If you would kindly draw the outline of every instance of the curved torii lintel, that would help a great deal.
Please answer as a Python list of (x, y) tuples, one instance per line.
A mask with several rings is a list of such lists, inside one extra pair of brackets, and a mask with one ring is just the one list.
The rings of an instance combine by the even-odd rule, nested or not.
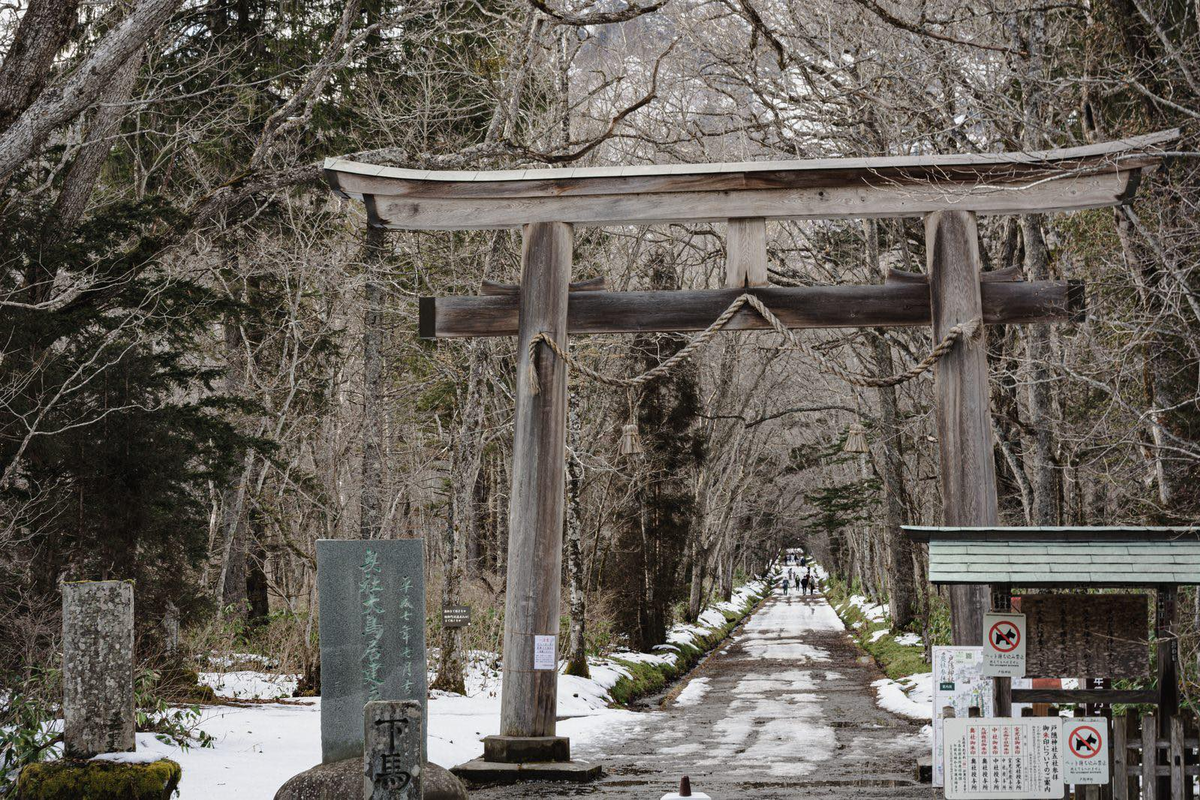
[(324, 165), (327, 181), (340, 195), (364, 200), (371, 226), (416, 230), (460, 230), (510, 228), (533, 222), (567, 222), (582, 226), (717, 221), (733, 218), (798, 219), (920, 216), (934, 211), (960, 210), (986, 214), (1042, 213), (1114, 206), (1131, 200), (1142, 170), (1159, 165), (1163, 146), (1179, 138), (1178, 129), (1085, 146), (1047, 151), (785, 161), (483, 171), (436, 171), (396, 168), (329, 158)]

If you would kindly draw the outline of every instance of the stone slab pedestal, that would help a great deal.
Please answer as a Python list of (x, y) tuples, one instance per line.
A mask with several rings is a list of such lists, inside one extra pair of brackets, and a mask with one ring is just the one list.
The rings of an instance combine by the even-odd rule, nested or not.
[(471, 784), (509, 784), (531, 781), (551, 781), (588, 782), (598, 779), (602, 773), (601, 765), (580, 761), (562, 761), (523, 763), (509, 763), (489, 761), (480, 758), (455, 767), (450, 772)]
[[(359, 757), (318, 765), (289, 779), (275, 794), (274, 800), (360, 800), (363, 796), (363, 758)], [(426, 763), (422, 770), (422, 790), (424, 800), (468, 800), (468, 794), (461, 781), (448, 771), (433, 763)]]
[(553, 762), (570, 762), (570, 749), (569, 738), (556, 736), (534, 737), (506, 736), (490, 736), (483, 738), (484, 750), (483, 761), (511, 764)]

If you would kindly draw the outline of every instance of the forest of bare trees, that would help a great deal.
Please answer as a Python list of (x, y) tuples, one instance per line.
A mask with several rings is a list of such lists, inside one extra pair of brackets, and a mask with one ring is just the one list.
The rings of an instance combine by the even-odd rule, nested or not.
[[(321, 160), (331, 156), (428, 169), (611, 165), (1048, 149), (1179, 127), (1184, 135), (1132, 206), (1066, 215), (981, 219), (986, 269), (1087, 281), (1087, 322), (993, 329), (989, 337), (994, 441), (1003, 522), (1016, 525), (1194, 524), (1200, 504), (1200, 3), (1183, 0), (895, 3), (890, 0), (667, 0), (641, 4), (555, 0), (11, 0), (0, 5), (0, 681), (31, 681), (58, 637), (59, 580), (135, 578), (144, 657), (174, 648), (160, 620), (177, 617), (196, 648), (220, 636), (257, 637), (313, 680), (316, 539), (421, 537), (426, 541), (430, 609), (466, 601), (480, 617), (467, 635), (430, 626), (438, 688), (461, 691), (467, 651), (500, 651), (516, 344), (511, 338), (429, 343), (416, 338), (418, 296), (478, 293), (481, 281), (517, 282), (520, 232), (432, 234), (368, 232), (361, 206), (339, 200), (322, 181)], [(831, 367), (880, 377), (907, 369), (931, 348), (924, 329), (805, 331), (805, 349), (783, 348), (774, 333), (726, 333), (670, 377), (630, 392), (571, 375), (563, 654), (585, 671), (584, 654), (620, 644), (647, 649), (785, 546), (807, 546), (837, 575), (890, 606), (895, 626), (944, 636), (945, 604), (925, 583), (921, 552), (900, 536), (899, 525), (941, 521), (930, 378), (882, 389), (851, 387)], [(767, 227), (771, 280), (783, 286), (881, 282), (888, 269), (924, 270), (920, 219), (786, 223)], [(604, 278), (609, 289), (716, 288), (724, 273), (725, 226), (672, 225), (580, 231), (573, 279)], [(636, 375), (680, 349), (682, 336), (577, 337), (572, 355), (607, 375)], [(851, 426), (864, 426), (870, 453), (844, 451)], [(622, 429), (634, 424), (644, 452), (621, 454)]]

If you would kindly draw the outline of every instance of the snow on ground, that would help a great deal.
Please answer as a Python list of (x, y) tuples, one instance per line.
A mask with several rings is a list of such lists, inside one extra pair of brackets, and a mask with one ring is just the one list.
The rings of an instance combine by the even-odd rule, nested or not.
[(105, 761), (124, 764), (148, 764), (161, 760), (165, 757), (158, 753), (142, 751), (140, 752), (122, 752), (97, 754), (90, 759), (92, 761)]
[(888, 618), (887, 608), (880, 604), (873, 603), (868, 599), (861, 595), (852, 595), (850, 599), (850, 603), (859, 608), (865, 617), (870, 621), (876, 623), (885, 622)]
[(199, 682), (212, 688), (218, 697), (237, 699), (275, 699), (290, 698), (298, 685), (298, 675), (270, 675), (259, 672), (244, 670), (224, 673), (214, 672), (203, 672), (199, 674)]
[[(214, 748), (191, 747), (186, 750), (158, 741), (153, 734), (137, 734), (138, 756), (150, 758), (167, 757), (179, 762), (184, 770), (178, 800), (268, 800), (289, 777), (320, 763), (320, 698), (244, 706), (204, 706), (198, 728), (214, 737)], [(499, 733), (501, 685), (499, 659), (492, 653), (472, 652), (468, 660), (466, 696), (434, 691), (429, 698), (428, 760), (448, 768), (482, 755), (482, 738)], [(591, 679), (559, 674), (557, 731), (581, 748), (637, 725), (642, 714), (609, 707), (612, 688), (622, 676), (631, 677), (627, 668), (610, 659), (589, 659)], [(619, 652), (612, 655), (620, 660), (654, 663), (674, 662), (681, 644), (694, 644), (728, 622), (719, 609), (740, 612), (749, 600), (764, 591), (765, 583), (756, 581), (739, 588), (730, 601), (705, 611), (695, 625), (677, 625), (668, 632), (668, 643), (651, 653)], [(293, 692), (298, 676), (241, 670), (234, 672), (205, 672), (200, 679), (220, 696), (235, 699), (282, 699)], [(228, 659), (210, 658), (209, 665), (242, 666), (248, 664), (274, 665), (270, 659), (240, 653)], [(680, 698), (690, 693), (696, 703), (704, 695), (701, 687), (686, 687)]]
[(710, 678), (706, 677), (700, 677), (691, 680), (677, 696), (675, 700), (675, 706), (695, 706), (700, 704), (710, 688)]
[[(876, 681), (872, 685), (876, 689), (877, 705), (885, 710), (904, 717), (917, 720), (932, 720), (932, 672), (915, 674), (896, 681), (886, 678)], [(865, 595), (851, 595), (848, 602), (860, 610), (870, 623), (891, 623), (886, 605), (872, 603)], [(907, 647), (923, 647), (923, 641), (920, 635), (909, 631), (895, 637), (894, 641), (899, 645)], [(873, 644), (891, 633), (889, 628), (873, 631), (869, 638)], [(814, 570), (826, 574), (819, 566), (814, 565)]]
[[(916, 720), (932, 720), (932, 673), (921, 673), (896, 681), (886, 678), (875, 681), (872, 685), (877, 691), (877, 703), (880, 707), (897, 715)], [(923, 697), (924, 689), (917, 691), (917, 687), (923, 685), (928, 687), (929, 698)]]
[(664, 749), (663, 753), (705, 752), (705, 765), (722, 766), (732, 763), (761, 765), (764, 772), (778, 777), (797, 777), (813, 773), (821, 763), (833, 757), (837, 746), (835, 732), (823, 711), (820, 697), (812, 691), (816, 686), (815, 674), (823, 673), (832, 659), (826, 650), (801, 641), (812, 631), (845, 629), (835, 612), (827, 604), (775, 603), (751, 619), (742, 633), (733, 640), (750, 656), (791, 663), (791, 668), (741, 679), (733, 690), (734, 697), (725, 716), (713, 726), (711, 739), (702, 744), (691, 742)]

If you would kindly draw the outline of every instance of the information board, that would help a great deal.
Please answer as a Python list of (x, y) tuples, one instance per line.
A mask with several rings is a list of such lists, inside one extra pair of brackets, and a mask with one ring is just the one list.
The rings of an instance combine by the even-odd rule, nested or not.
[(534, 670), (555, 670), (557, 666), (557, 656), (556, 635), (534, 635)]
[(467, 627), (470, 623), (471, 610), (469, 606), (463, 605), (448, 605), (443, 607), (442, 615), (444, 628), (460, 628)]
[(988, 798), (1061, 798), (1065, 792), (1061, 744), (1062, 722), (1058, 717), (1046, 718), (944, 719), (945, 755), (944, 753), (945, 800), (972, 800)]
[(1108, 719), (1102, 717), (1063, 718), (1063, 753), (1065, 782), (1078, 785), (1100, 785), (1109, 783), (1110, 767)]
[(1026, 674), (1032, 677), (1052, 677), (1075, 675), (1096, 678), (1141, 678), (1150, 673), (1147, 619), (1149, 613), (1148, 596), (1143, 594), (1066, 594), (1062, 595), (1027, 595), (1020, 598), (1020, 608), (1027, 618), (1028, 656)]
[(984, 615), (983, 627), (984, 633), (982, 675), (990, 677), (1026, 677), (1026, 618), (1024, 614), (1007, 612), (989, 612)]
[(994, 685), (992, 679), (982, 676), (982, 647), (936, 646), (932, 649), (933, 669), (933, 786), (944, 786), (942, 735), (943, 711), (947, 706), (953, 708), (955, 717), (968, 718), (971, 707), (977, 707), (981, 716), (988, 717), (994, 715)]

